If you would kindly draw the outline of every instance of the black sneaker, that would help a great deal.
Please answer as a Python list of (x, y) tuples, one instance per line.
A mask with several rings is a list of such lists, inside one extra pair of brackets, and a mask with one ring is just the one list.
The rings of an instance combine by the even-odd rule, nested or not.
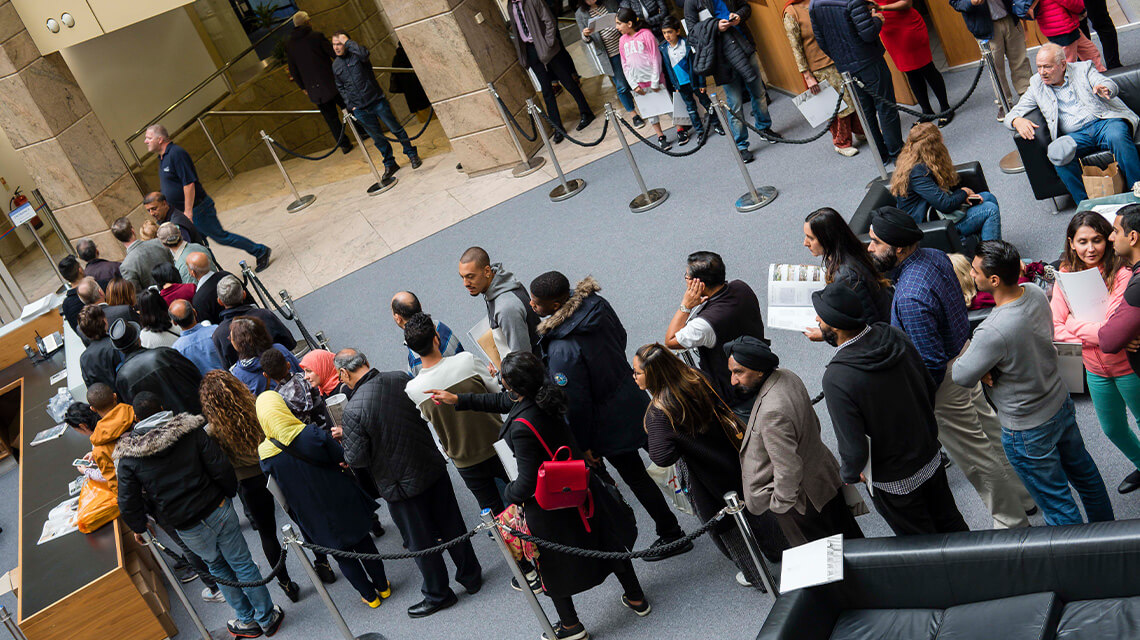
[[(537, 573), (533, 571), (525, 575), (529, 587), (534, 594), (539, 595), (543, 593), (542, 583)], [(517, 591), (523, 591), (516, 578), (512, 578), (511, 585), (512, 588)]]
[(340, 148), (342, 153), (346, 155), (352, 152), (354, 148), (354, 145), (350, 144), (347, 145)]
[(314, 565), (315, 571), (322, 583), (327, 584), (335, 583), (337, 578), (327, 560), (323, 562), (315, 562)]
[(678, 141), (678, 145), (683, 146), (687, 144), (690, 140), (690, 135), (686, 131), (682, 129), (677, 129)]
[(658, 145), (664, 150), (669, 150), (672, 148), (672, 144), (670, 143), (665, 135), (661, 135), (657, 137)]
[(560, 131), (556, 129), (553, 133), (551, 137), (551, 141), (555, 144), (561, 143), (564, 139), (564, 135)]
[(174, 567), (173, 572), (178, 580), (182, 583), (188, 583), (193, 581), (199, 577), (199, 576), (195, 569), (188, 564), (183, 564)]
[(770, 128), (760, 130), (766, 135), (762, 137), (770, 144), (775, 144), (777, 140), (781, 140), (784, 138), (782, 136), (774, 131)]
[(747, 164), (753, 162), (755, 158), (752, 152), (748, 149), (740, 150), (740, 152), (743, 163)]
[(1118, 493), (1122, 494), (1126, 494), (1136, 490), (1138, 488), (1140, 488), (1140, 470), (1132, 472), (1124, 478), (1118, 487)]
[(726, 134), (722, 126), (719, 122), (714, 123), (713, 128), (714, 133), (720, 136), (725, 136)]
[(422, 159), (417, 155), (413, 155), (409, 157), (410, 166), (413, 170), (419, 168), (423, 163)]
[(623, 594), (621, 597), (621, 601), (622, 605), (634, 611), (638, 616), (643, 617), (647, 616), (652, 611), (651, 606), (647, 599), (643, 599), (640, 605), (633, 605), (628, 598)]
[(279, 581), (279, 586), (291, 602), (299, 602), (299, 586), (296, 582), (290, 581)]
[(592, 123), (596, 118), (595, 114), (591, 113), (587, 113), (582, 115), (578, 124), (575, 130), (578, 131), (582, 131)]
[(269, 266), (272, 250), (268, 247), (264, 254), (256, 259), (255, 272), (262, 272)]
[(253, 621), (242, 622), (235, 619), (227, 621), (227, 631), (235, 638), (254, 638), (261, 637), (264, 632), (260, 625)]
[(550, 639), (548, 635), (544, 632), (541, 636), (541, 640), (588, 640), (590, 636), (583, 626), (580, 622), (575, 626), (570, 628), (564, 627), (560, 621), (551, 626), (555, 633), (555, 639)]
[(377, 538), (382, 537), (386, 533), (385, 529), (381, 523), (378, 520), (373, 522), (370, 528), (370, 532), (372, 536)]
[(382, 176), (381, 182), (386, 184), (394, 175), (399, 169), (399, 165), (395, 164), (391, 164), (389, 165), (385, 165), (385, 170)]
[(632, 123), (634, 127), (639, 128), (646, 126), (646, 121), (639, 115), (635, 114), (632, 119)]
[[(647, 556), (643, 558), (646, 562), (655, 562), (691, 551), (694, 547), (693, 541), (688, 541), (688, 543), (676, 548), (657, 555)], [(650, 548), (660, 547), (678, 540), (684, 536), (674, 536), (672, 537), (660, 537), (652, 544)]]
[(262, 628), (265, 636), (273, 636), (278, 630), (283, 620), (284, 616), (283, 611), (279, 605), (274, 605), (269, 624)]

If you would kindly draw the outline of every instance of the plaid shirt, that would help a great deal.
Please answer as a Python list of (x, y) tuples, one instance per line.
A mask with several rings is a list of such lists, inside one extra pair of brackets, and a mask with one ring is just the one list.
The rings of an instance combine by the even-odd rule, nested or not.
[[(440, 339), (440, 350), (443, 357), (451, 356), (464, 351), (459, 339), (454, 336), (451, 329), (441, 322), (436, 322), (436, 329)], [(422, 368), (422, 360), (415, 352), (410, 349), (408, 351), (408, 361), (409, 365), (408, 370), (409, 376), (413, 378), (417, 376)]]
[(943, 251), (921, 247), (898, 266), (891, 312), (891, 324), (903, 330), (914, 344), (936, 383), (940, 385), (945, 376), (947, 363), (959, 354), (971, 335), (963, 294), (951, 262)]

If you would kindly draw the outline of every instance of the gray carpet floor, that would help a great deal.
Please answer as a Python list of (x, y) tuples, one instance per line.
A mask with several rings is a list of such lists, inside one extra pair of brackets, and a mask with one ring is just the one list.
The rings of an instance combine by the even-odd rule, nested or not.
[[(427, 311), (462, 335), (486, 312), (482, 299), (469, 299), (456, 273), (458, 255), (470, 245), (481, 245), (525, 284), (540, 273), (557, 268), (574, 281), (592, 273), (627, 326), (630, 353), (643, 343), (660, 340), (683, 292), (684, 256), (695, 250), (714, 250), (724, 256), (730, 277), (747, 280), (764, 300), (767, 265), (773, 262), (813, 263), (802, 243), (802, 220), (813, 209), (829, 205), (849, 216), (861, 199), (867, 182), (877, 176), (869, 151), (848, 159), (835, 154), (826, 138), (808, 145), (773, 145), (753, 140), (758, 159), (748, 167), (757, 185), (775, 185), (781, 194), (773, 204), (751, 215), (737, 215), (732, 204), (745, 191), (727, 139), (714, 136), (707, 148), (687, 159), (668, 158), (638, 144), (634, 152), (650, 187), (666, 187), (672, 195), (664, 205), (642, 215), (631, 215), (626, 205), (638, 192), (622, 153), (612, 154), (571, 173), (588, 181), (585, 191), (567, 202), (552, 204), (546, 197), (553, 184), (544, 185), (422, 240), (296, 301), (309, 329), (325, 331), (335, 348), (360, 347), (378, 369), (403, 369), (406, 363), (401, 333), (392, 322), (387, 303), (394, 292), (406, 288), (418, 293)], [(716, 638), (742, 640), (756, 636), (773, 598), (734, 583), (735, 568), (704, 538), (691, 553), (658, 563), (634, 563), (654, 610), (643, 620), (621, 606), (616, 579), (576, 598), (581, 618), (595, 637), (616, 640), (660, 638)], [(458, 606), (423, 620), (410, 620), (403, 609), (419, 601), (420, 577), (411, 561), (386, 562), (395, 595), (376, 611), (363, 606), (343, 577), (330, 590), (354, 633), (379, 632), (391, 639), (489, 637), (519, 640), (538, 638), (539, 628), (520, 594), (509, 588), (510, 573), (490, 539), (480, 535), (474, 541), (487, 584), (476, 596), (460, 595)], [(1051, 201), (1035, 202), (1024, 175), (1003, 175), (996, 162), (1014, 147), (1009, 133), (996, 121), (989, 80), (984, 76), (977, 93), (943, 132), (955, 161), (981, 160), (992, 192), (1001, 203), (1004, 237), (1018, 246), (1025, 257), (1056, 259), (1071, 209), (1054, 216)], [(1078, 417), (1088, 447), (1103, 473), (1119, 519), (1140, 516), (1137, 495), (1119, 496), (1113, 488), (1131, 468), (1101, 432), (1087, 397), (1077, 398)], [(293, 556), (288, 567), (302, 587), (302, 602), (289, 603), (275, 586), (270, 589), (288, 613), (278, 639), (339, 638), (329, 616)], [(785, 331), (772, 331), (773, 346), (785, 366), (799, 374), (814, 394), (832, 349)], [(983, 504), (956, 467), (948, 473), (957, 502), (971, 528), (986, 529), (992, 524)], [(773, 93), (775, 129), (790, 138), (811, 133), (787, 97)], [(0, 512), (0, 525), (14, 533), (16, 473), (0, 477), (0, 496), (9, 496)], [(199, 581), (190, 584), (196, 607), (211, 628), (223, 627), (229, 607), (198, 602)], [(973, 77), (972, 68), (945, 74), (952, 101), (961, 98)], [(476, 503), (453, 470), (452, 479), (469, 527), (477, 521)], [(859, 519), (867, 536), (891, 535), (883, 520), (875, 513)], [(639, 548), (655, 539), (651, 520), (632, 502), (640, 517)], [(1140, 60), (1140, 48), (1132, 34), (1121, 34), (1124, 60)], [(400, 552), (399, 534), (392, 527), (377, 543), (383, 552)], [(184, 610), (175, 603), (173, 612), (185, 639), (196, 636)], [(14, 534), (0, 536), (0, 557), (15, 560)], [(828, 416), (820, 405), (826, 443), (836, 445)], [(263, 568), (255, 532), (246, 534)], [(697, 520), (682, 515), (683, 526), (692, 530)], [(390, 516), (381, 508), (382, 521), (390, 526)], [(903, 116), (904, 130), (914, 119)], [(0, 604), (15, 605), (9, 595)]]

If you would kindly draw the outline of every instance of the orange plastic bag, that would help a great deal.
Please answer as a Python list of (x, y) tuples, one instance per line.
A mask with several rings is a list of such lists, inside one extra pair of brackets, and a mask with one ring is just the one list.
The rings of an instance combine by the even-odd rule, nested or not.
[(77, 524), (79, 531), (86, 533), (90, 533), (117, 518), (120, 514), (118, 507), (116, 494), (109, 487), (107, 483), (93, 480), (89, 478), (84, 484), (80, 494), (78, 503)]

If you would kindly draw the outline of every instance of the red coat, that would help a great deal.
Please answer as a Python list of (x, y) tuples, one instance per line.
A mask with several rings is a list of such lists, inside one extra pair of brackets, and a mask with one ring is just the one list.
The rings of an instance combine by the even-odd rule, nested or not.
[[(912, 7), (902, 11), (883, 11), (883, 24), (880, 33), (880, 39), (898, 69), (903, 72), (916, 70), (932, 62), (932, 58), (927, 27), (921, 15)], [(874, 0), (881, 6), (894, 2), (896, 0)]]
[(1042, 33), (1048, 37), (1058, 36), (1070, 33), (1078, 28), (1078, 16), (1085, 11), (1085, 5), (1083, 0), (1040, 0), (1034, 12), (1035, 18)]

